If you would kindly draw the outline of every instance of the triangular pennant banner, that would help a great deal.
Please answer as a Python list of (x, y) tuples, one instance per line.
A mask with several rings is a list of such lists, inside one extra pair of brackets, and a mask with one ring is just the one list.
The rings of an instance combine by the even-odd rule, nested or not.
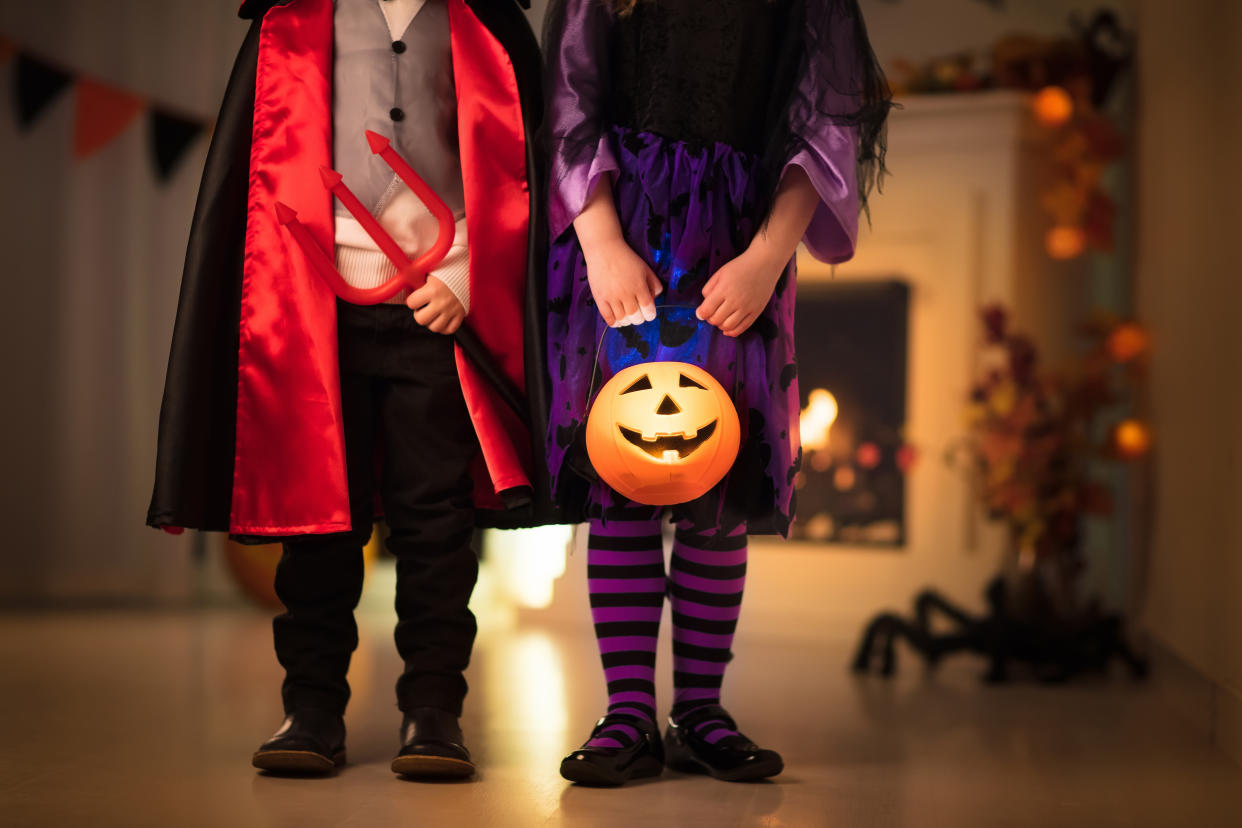
[(71, 76), (58, 68), (25, 54), (18, 53), (15, 76), (16, 82), (16, 95), (19, 125), (27, 129), (46, 108), (65, 88), (71, 80)]
[(85, 159), (113, 140), (137, 116), (144, 104), (143, 99), (89, 79), (83, 78), (77, 84), (74, 154), (77, 159)]
[(206, 129), (206, 124), (156, 108), (151, 110), (150, 121), (150, 131), (152, 152), (157, 174), (161, 182), (169, 179), (192, 142)]

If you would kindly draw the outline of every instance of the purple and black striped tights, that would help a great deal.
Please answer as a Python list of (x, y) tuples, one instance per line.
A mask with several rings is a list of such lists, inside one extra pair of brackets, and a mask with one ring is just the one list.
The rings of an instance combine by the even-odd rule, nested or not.
[[(684, 524), (677, 527), (666, 582), (660, 520), (591, 522), (588, 563), (590, 604), (609, 694), (608, 712), (627, 714), (657, 722), (654, 673), (659, 626), (666, 590), (671, 604), (673, 627), (674, 693), (672, 715), (675, 720), (704, 705), (719, 704), (721, 685), (742, 601), (747, 559), (746, 526), (741, 526), (729, 534), (699, 533)], [(618, 720), (587, 743), (596, 747), (623, 747), (638, 739), (638, 730)], [(710, 743), (735, 733), (721, 720), (705, 720), (695, 728)]]

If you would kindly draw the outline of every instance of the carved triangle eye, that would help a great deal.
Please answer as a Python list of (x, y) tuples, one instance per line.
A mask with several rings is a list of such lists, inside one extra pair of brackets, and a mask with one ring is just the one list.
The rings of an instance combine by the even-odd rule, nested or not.
[(644, 390), (651, 390), (653, 386), (649, 378), (645, 375), (633, 383), (623, 391), (620, 393), (623, 394)]
[(707, 390), (703, 385), (691, 378), (681, 373), (679, 381), (679, 387), (693, 387), (703, 390)]

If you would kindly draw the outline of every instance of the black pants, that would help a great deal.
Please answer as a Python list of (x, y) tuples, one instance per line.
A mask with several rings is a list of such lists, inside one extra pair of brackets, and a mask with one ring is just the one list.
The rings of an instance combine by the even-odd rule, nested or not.
[(350, 695), (345, 673), (358, 640), (353, 614), (363, 583), (362, 547), (371, 534), (376, 483), (390, 533), (388, 548), (397, 558), (395, 641), (406, 668), (397, 683), (398, 706), (404, 711), (427, 705), (460, 714), (467, 687), (462, 673), (468, 665), (477, 623), (467, 605), (477, 577), (477, 558), (471, 547), (474, 515), (469, 465), (478, 447), (456, 372), (451, 338), (423, 330), (404, 306), (359, 307), (338, 303), (338, 324), (345, 445), (353, 532), (288, 539), (277, 571), (275, 588), (287, 611), (274, 620), (275, 650), (287, 674), (281, 692), (286, 712), (309, 706), (343, 713)]

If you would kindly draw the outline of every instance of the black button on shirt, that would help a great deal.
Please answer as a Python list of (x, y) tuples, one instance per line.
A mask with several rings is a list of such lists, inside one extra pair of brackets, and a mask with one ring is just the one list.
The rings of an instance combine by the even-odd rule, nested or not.
[(395, 107), (390, 110), (390, 118), (395, 122), (399, 122), (403, 120), (405, 116), (404, 112), (401, 108)]
[(392, 50), (397, 54), (403, 54), (406, 50), (406, 44), (402, 41), (394, 41), (392, 44)]

